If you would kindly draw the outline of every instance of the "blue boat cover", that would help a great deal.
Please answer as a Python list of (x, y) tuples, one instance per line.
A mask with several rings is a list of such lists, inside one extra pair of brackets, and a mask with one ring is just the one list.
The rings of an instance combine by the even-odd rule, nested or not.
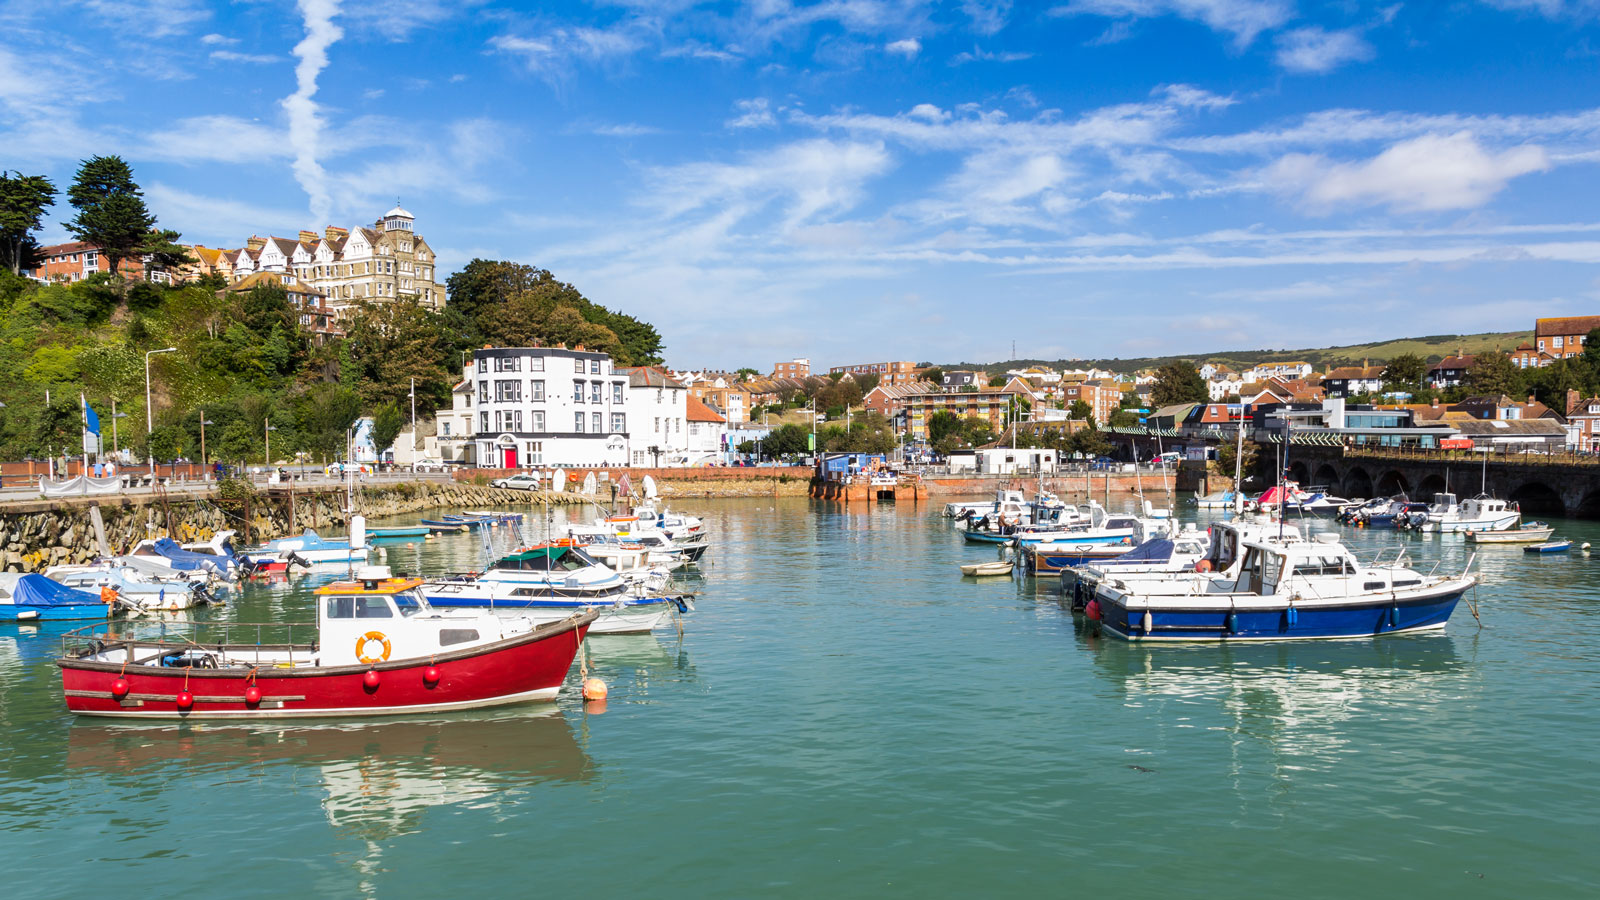
[(218, 569), (225, 565), (219, 557), (184, 549), (169, 537), (156, 539), (152, 546), (161, 556), (169, 560), (174, 568), (183, 570)]
[(24, 574), (19, 577), (16, 583), (13, 596), (15, 604), (19, 606), (50, 607), (89, 605), (97, 605), (102, 602), (99, 596), (71, 588), (38, 574)]
[(1098, 561), (1096, 565), (1160, 562), (1170, 561), (1174, 551), (1174, 542), (1164, 538), (1153, 538), (1142, 543), (1126, 553), (1109, 560)]

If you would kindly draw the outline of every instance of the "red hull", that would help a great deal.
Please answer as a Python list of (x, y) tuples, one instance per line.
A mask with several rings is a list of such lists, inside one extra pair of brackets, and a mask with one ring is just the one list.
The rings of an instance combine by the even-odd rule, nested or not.
[[(68, 710), (77, 714), (131, 718), (261, 718), (379, 716), (435, 712), (555, 698), (594, 617), (593, 613), (506, 640), (429, 659), (398, 660), (372, 665), (293, 669), (260, 668), (253, 677), (263, 696), (257, 705), (246, 704), (245, 693), (249, 683), (247, 670), (166, 668), (132, 666), (67, 658), (59, 660)], [(130, 688), (120, 701), (112, 695), (112, 685), (121, 676)], [(188, 711), (178, 709), (177, 694), (186, 690), (194, 697), (193, 705)], [(423, 673), (431, 665), (437, 668), (440, 680), (430, 686)], [(378, 686), (369, 689), (364, 681), (369, 670), (378, 673)]]

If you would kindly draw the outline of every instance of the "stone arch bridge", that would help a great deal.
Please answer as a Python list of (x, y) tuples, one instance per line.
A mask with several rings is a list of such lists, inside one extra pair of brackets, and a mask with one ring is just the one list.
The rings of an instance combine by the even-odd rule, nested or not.
[[(1463, 498), (1473, 496), (1483, 489), (1494, 496), (1519, 504), (1524, 513), (1533, 516), (1563, 516), (1600, 519), (1600, 463), (1543, 461), (1538, 458), (1490, 457), (1486, 463), (1477, 455), (1423, 455), (1333, 447), (1305, 446), (1292, 446), (1286, 466), (1290, 478), (1306, 485), (1327, 485), (1330, 492), (1341, 496), (1366, 498), (1402, 494), (1427, 503), (1436, 492), (1452, 492)], [(1271, 469), (1270, 454), (1263, 452), (1262, 467)]]

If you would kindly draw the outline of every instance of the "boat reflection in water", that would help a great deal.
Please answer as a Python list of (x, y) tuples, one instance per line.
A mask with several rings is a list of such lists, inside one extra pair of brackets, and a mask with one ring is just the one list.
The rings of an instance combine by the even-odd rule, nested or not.
[(325, 795), (322, 808), (336, 832), (371, 844), (419, 830), (424, 813), (431, 807), (460, 804), (486, 808), (515, 802), (523, 789), (545, 782), (584, 782), (594, 776), (597, 769), (576, 738), (567, 717), (555, 706), (461, 714), (435, 719), (317, 725), (291, 724), (130, 726), (76, 722), (69, 732), (67, 767), (121, 774), (150, 768), (179, 767), (192, 776), (196, 767), (218, 771), (245, 770), (258, 774), (275, 765), (320, 769)]
[[(1438, 634), (1335, 642), (1161, 646), (1131, 644), (1097, 633), (1080, 620), (1078, 632), (1093, 656), (1095, 672), (1121, 693), (1126, 703), (1175, 728), (1220, 730), (1232, 735), (1226, 768), (1235, 779), (1253, 770), (1289, 788), (1298, 774), (1335, 769), (1349, 754), (1367, 750), (1373, 741), (1383, 742), (1389, 729), (1409, 724), (1414, 730), (1447, 732), (1453, 728), (1439, 702), (1479, 690), (1470, 661), (1458, 655), (1454, 638)], [(1184, 765), (1201, 765), (1195, 758)], [(1424, 758), (1410, 764), (1427, 765)]]

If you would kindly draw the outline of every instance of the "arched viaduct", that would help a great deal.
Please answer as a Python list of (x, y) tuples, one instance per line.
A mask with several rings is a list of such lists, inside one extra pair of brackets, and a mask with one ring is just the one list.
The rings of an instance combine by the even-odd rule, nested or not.
[[(1352, 498), (1365, 498), (1403, 494), (1414, 500), (1429, 501), (1435, 493), (1449, 491), (1465, 499), (1484, 490), (1497, 497), (1520, 504), (1525, 514), (1545, 517), (1562, 516), (1600, 519), (1600, 464), (1567, 463), (1547, 464), (1512, 458), (1489, 458), (1486, 469), (1481, 459), (1466, 457), (1440, 457), (1392, 455), (1336, 447), (1292, 446), (1287, 466), (1289, 477), (1305, 485), (1326, 485), (1331, 493)], [(1270, 457), (1264, 453), (1266, 468), (1272, 467)]]

